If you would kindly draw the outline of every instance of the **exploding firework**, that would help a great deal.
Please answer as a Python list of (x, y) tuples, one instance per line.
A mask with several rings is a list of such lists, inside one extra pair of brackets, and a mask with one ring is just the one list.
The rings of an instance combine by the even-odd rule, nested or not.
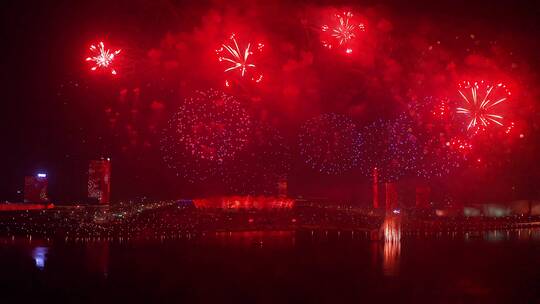
[(515, 139), (520, 138), (520, 132), (515, 132), (516, 124), (514, 113), (510, 110), (512, 105), (508, 102), (512, 94), (504, 83), (492, 83), (484, 81), (474, 82), (464, 81), (459, 84), (458, 93), (456, 99), (460, 101), (454, 113), (462, 119), (466, 117), (466, 121), (461, 123), (462, 127), (466, 133), (456, 137), (455, 142), (450, 142), (451, 146), (457, 147), (469, 161), (469, 165), (487, 167), (500, 167), (508, 163), (513, 158), (509, 157), (513, 150)]
[(374, 167), (378, 168), (380, 181), (395, 181), (406, 174), (414, 172), (417, 168), (419, 160), (421, 159), (417, 136), (413, 131), (413, 124), (407, 116), (402, 115), (397, 118), (392, 120), (378, 120), (366, 127), (362, 132), (363, 145), (362, 146), (362, 159), (361, 166), (363, 173), (367, 176), (371, 176)]
[(162, 139), (162, 149), (164, 160), (169, 167), (177, 171), (177, 175), (181, 175), (191, 180), (197, 179), (202, 180), (219, 175), (231, 161), (235, 159), (238, 153), (244, 150), (249, 142), (251, 119), (248, 113), (235, 98), (219, 91), (210, 90), (205, 92), (197, 92), (193, 97), (186, 99), (184, 103), (172, 117), (169, 122)]
[(122, 51), (119, 49), (115, 51), (109, 50), (111, 49), (106, 49), (104, 43), (100, 42), (97, 46), (92, 44), (89, 48), (92, 54), (91, 56), (86, 58), (86, 62), (91, 62), (94, 64), (91, 68), (90, 67), (91, 71), (95, 71), (99, 69), (106, 70), (110, 70), (112, 75), (116, 75), (117, 73), (113, 66), (113, 63), (117, 55)]
[(464, 151), (455, 149), (446, 142), (443, 141), (443, 134), (439, 137), (434, 137), (422, 139), (420, 155), (416, 172), (418, 176), (427, 179), (435, 177), (442, 177), (447, 175), (464, 165), (465, 158), (464, 157)]
[(412, 121), (413, 132), (416, 136), (419, 151), (416, 172), (418, 176), (428, 179), (434, 177), (440, 177), (448, 174), (463, 165), (465, 151), (457, 147), (458, 144), (456, 139), (452, 139), (455, 135), (460, 133), (461, 129), (456, 129), (456, 124), (452, 122), (454, 118), (449, 110), (449, 100), (429, 96), (422, 99), (412, 100), (408, 105), (410, 117)]
[(462, 114), (468, 119), (467, 130), (472, 130), (474, 133), (485, 130), (492, 125), (503, 126), (503, 115), (497, 112), (499, 105), (507, 100), (511, 94), (507, 89), (505, 85), (501, 83), (495, 85), (489, 84), (483, 81), (479, 82), (473, 82), (465, 81), (459, 84), (458, 92), (463, 102), (463, 106), (456, 109), (457, 114)]
[(236, 37), (233, 33), (228, 40), (224, 43), (216, 51), (219, 61), (224, 63), (226, 67), (225, 67), (224, 72), (230, 77), (225, 80), (226, 86), (230, 86), (232, 82), (234, 82), (233, 78), (240, 79), (247, 79), (256, 83), (262, 82), (263, 74), (259, 72), (255, 60), (257, 55), (263, 52), (264, 44), (259, 42), (255, 44), (249, 43), (244, 47), (240, 47)]
[(355, 124), (347, 117), (332, 113), (319, 116), (308, 121), (303, 125), (299, 136), (300, 150), (300, 154), (308, 165), (314, 169), (326, 174), (339, 174), (349, 170), (357, 165), (358, 159), (360, 155), (360, 137)]
[(359, 33), (365, 31), (365, 24), (356, 21), (351, 11), (335, 14), (333, 19), (332, 24), (326, 24), (321, 27), (322, 35), (322, 42), (323, 46), (329, 49), (335, 49), (340, 48), (344, 49), (346, 54), (351, 54), (353, 50), (352, 47), (354, 41), (357, 37)]

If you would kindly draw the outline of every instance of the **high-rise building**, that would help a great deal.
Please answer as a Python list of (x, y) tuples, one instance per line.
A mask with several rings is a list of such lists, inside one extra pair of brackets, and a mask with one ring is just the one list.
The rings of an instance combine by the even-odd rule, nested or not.
[(47, 190), (48, 186), (48, 182), (47, 175), (43, 173), (39, 173), (35, 176), (25, 176), (24, 197), (24, 202), (32, 202), (36, 203), (41, 202), (48, 202), (49, 200)]
[(109, 158), (105, 159), (97, 160), (90, 161), (88, 175), (88, 198), (96, 199), (99, 204), (108, 204), (110, 201), (111, 163)]

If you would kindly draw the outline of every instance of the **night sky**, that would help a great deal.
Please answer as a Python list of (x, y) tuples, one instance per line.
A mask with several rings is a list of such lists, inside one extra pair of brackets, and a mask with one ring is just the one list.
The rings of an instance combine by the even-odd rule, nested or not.
[[(538, 41), (540, 5), (513, 1), (366, 1), (360, 2), (258, 1), (97, 1), (6, 1), (2, 3), (3, 41), (2, 71), (3, 97), (0, 124), (4, 170), (0, 182), (0, 200), (18, 200), (17, 190), (22, 190), (24, 176), (43, 171), (49, 174), (50, 192), (53, 202), (70, 202), (86, 197), (86, 173), (89, 159), (112, 157), (112, 199), (190, 197), (247, 190), (230, 176), (191, 183), (165, 164), (160, 146), (164, 128), (184, 99), (193, 95), (196, 90), (219, 89), (237, 97), (255, 120), (280, 134), (280, 145), (286, 147), (290, 194), (369, 202), (369, 179), (358, 167), (339, 175), (327, 175), (306, 166), (298, 145), (298, 135), (305, 121), (324, 113), (338, 113), (350, 117), (360, 130), (379, 119), (388, 120), (408, 111), (411, 100), (432, 96), (454, 98), (455, 84), (464, 79), (485, 79), (505, 82), (513, 89), (512, 105), (504, 109), (517, 125), (518, 139), (491, 138), (482, 142), (482, 165), (466, 163), (446, 176), (424, 181), (406, 172), (400, 181), (405, 185), (426, 181), (434, 187), (438, 199), (450, 197), (456, 200), (493, 201), (538, 197), (539, 155), (538, 117), (540, 46)], [(214, 52), (231, 32), (265, 43), (265, 54), (259, 65), (266, 75), (260, 86), (239, 86), (228, 91), (224, 87), (224, 74)], [(354, 11), (366, 24), (366, 33), (351, 56), (321, 47), (320, 28), (336, 8)], [(118, 77), (102, 73), (92, 73), (86, 61), (89, 44), (104, 41), (122, 50), (117, 63)], [(268, 169), (260, 164), (270, 160), (251, 156), (245, 163), (259, 173)], [(258, 182), (266, 177), (256, 176)], [(262, 155), (259, 149), (252, 154)]]

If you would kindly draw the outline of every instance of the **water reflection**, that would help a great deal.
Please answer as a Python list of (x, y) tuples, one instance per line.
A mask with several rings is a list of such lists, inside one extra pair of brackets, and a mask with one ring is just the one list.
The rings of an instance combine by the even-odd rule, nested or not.
[(98, 242), (100, 243), (88, 244), (85, 249), (84, 260), (85, 269), (89, 273), (95, 273), (103, 275), (104, 277), (108, 277), (109, 270), (109, 266), (110, 250), (108, 242)]
[(216, 240), (223, 245), (244, 246), (251, 247), (253, 246), (262, 248), (266, 246), (277, 247), (284, 246), (289, 247), (295, 244), (295, 235), (293, 231), (239, 231), (235, 232), (219, 232), (215, 234)]
[(386, 242), (400, 242), (401, 238), (401, 220), (400, 216), (387, 216), (384, 221), (381, 228), (382, 230), (382, 239)]
[(40, 270), (43, 270), (45, 266), (47, 256), (48, 248), (49, 247), (40, 247), (42, 246), (34, 248), (34, 249), (32, 253), (32, 256), (35, 262), (36, 267)]
[(399, 273), (399, 265), (401, 253), (401, 221), (399, 216), (387, 216), (384, 221), (382, 226), (383, 252), (383, 263), (382, 267), (384, 275), (389, 276), (397, 276)]
[(395, 242), (391, 241), (385, 241), (383, 246), (383, 274), (387, 276), (397, 276), (399, 273), (399, 266), (401, 251), (401, 244), (399, 241)]
[(540, 241), (540, 228), (519, 228), (517, 229), (506, 229), (502, 230), (500, 229), (480, 231), (471, 231), (460, 234), (454, 233), (451, 238), (462, 238), (466, 241), (482, 240), (493, 243), (513, 240), (526, 241)]

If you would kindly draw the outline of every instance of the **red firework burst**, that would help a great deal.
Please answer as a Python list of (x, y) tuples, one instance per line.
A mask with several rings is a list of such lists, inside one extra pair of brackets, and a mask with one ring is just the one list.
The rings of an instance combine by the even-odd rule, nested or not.
[(89, 48), (92, 54), (92, 55), (86, 58), (86, 62), (92, 62), (95, 64), (90, 68), (92, 72), (100, 69), (110, 69), (112, 75), (116, 75), (117, 73), (113, 66), (113, 63), (116, 57), (121, 51), (121, 49), (114, 51), (105, 48), (104, 42), (100, 42), (97, 46), (92, 44)]
[[(220, 48), (216, 50), (218, 56), (218, 60), (226, 64), (224, 71), (227, 74), (231, 76), (233, 75), (237, 78), (244, 78), (257, 83), (261, 82), (263, 78), (263, 74), (258, 72), (255, 60), (255, 56), (261, 53), (264, 47), (264, 44), (259, 42), (255, 44), (249, 43), (244, 47), (240, 47), (235, 34), (233, 33), (228, 40), (222, 44)], [(226, 86), (230, 86), (232, 79), (226, 79), (225, 84)]]
[(164, 161), (171, 169), (176, 170), (178, 176), (182, 175), (190, 181), (203, 180), (223, 174), (227, 166), (231, 165), (237, 158), (238, 154), (246, 149), (250, 140), (252, 120), (245, 108), (233, 96), (211, 89), (211, 90), (198, 92), (191, 97), (184, 100), (184, 102), (173, 115), (164, 131), (161, 143)]
[(468, 120), (467, 129), (476, 132), (480, 130), (484, 130), (493, 125), (503, 126), (504, 116), (497, 111), (500, 104), (508, 100), (508, 99), (511, 94), (507, 89), (505, 84), (499, 83), (495, 85), (490, 84), (483, 81), (479, 82), (473, 82), (465, 81), (459, 84), (459, 88), (458, 91), (464, 102), (462, 107), (458, 107), (456, 110), (458, 114), (462, 114), (466, 116)]
[(350, 54), (353, 52), (352, 43), (357, 36), (359, 32), (365, 31), (365, 25), (354, 19), (354, 15), (349, 11), (346, 12), (335, 14), (334, 19), (332, 24), (326, 24), (321, 27), (322, 34), (322, 42), (323, 46), (329, 49), (343, 48), (345, 49), (345, 53)]

